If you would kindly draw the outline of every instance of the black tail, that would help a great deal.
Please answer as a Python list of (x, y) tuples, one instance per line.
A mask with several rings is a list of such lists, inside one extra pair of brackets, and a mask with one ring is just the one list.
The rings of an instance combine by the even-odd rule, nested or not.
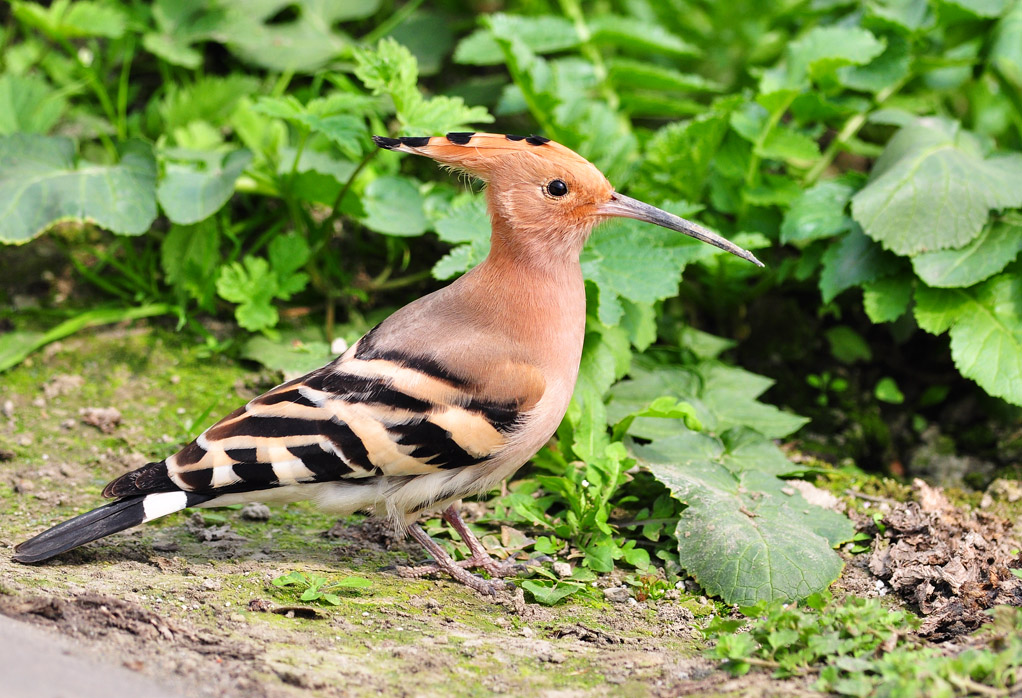
[(84, 544), (154, 519), (213, 499), (214, 495), (197, 494), (178, 491), (125, 497), (61, 523), (16, 546), (12, 560), (23, 563), (34, 563), (43, 561)]

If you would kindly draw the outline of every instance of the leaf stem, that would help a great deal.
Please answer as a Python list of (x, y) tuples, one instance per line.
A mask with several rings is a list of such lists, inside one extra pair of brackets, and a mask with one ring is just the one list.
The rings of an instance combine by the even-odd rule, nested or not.
[(423, 2), (423, 0), (411, 0), (404, 5), (362, 38), (362, 43), (368, 45), (373, 44), (390, 33), (407, 19)]

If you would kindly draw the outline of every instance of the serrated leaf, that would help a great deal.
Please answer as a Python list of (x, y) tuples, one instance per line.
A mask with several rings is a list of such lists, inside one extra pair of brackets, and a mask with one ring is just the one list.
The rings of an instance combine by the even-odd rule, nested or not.
[(384, 176), (373, 180), (367, 187), (362, 201), (366, 214), (362, 221), (364, 225), (374, 231), (390, 235), (408, 237), (421, 235), (427, 230), (428, 224), (423, 207), (423, 199), (415, 183), (409, 178), (397, 176)]
[(984, 158), (976, 139), (950, 122), (928, 118), (901, 129), (891, 140), (875, 165), (868, 184), (852, 198), (852, 214), (868, 235), (886, 248), (902, 255), (914, 255), (921, 252), (962, 247), (978, 236), (987, 220), (990, 209), (1022, 206), (1022, 153)]
[(221, 268), (216, 284), (217, 291), (221, 298), (239, 304), (235, 311), (236, 318), (241, 326), (251, 331), (256, 331), (275, 326), (278, 320), (278, 314), (271, 301), (277, 292), (277, 281), (267, 261), (260, 257), (245, 256), (242, 263), (234, 262)]
[(283, 278), (292, 274), (306, 264), (311, 255), (311, 250), (305, 238), (296, 233), (274, 236), (268, 247), (268, 256), (271, 267), (278, 278)]
[(257, 91), (259, 82), (250, 76), (238, 74), (232, 74), (227, 76), (205, 76), (188, 85), (173, 83), (168, 84), (165, 92), (154, 108), (150, 107), (149, 128), (154, 132), (173, 131), (195, 121), (203, 121), (218, 127), (225, 124), (235, 108), (244, 97)]
[[(487, 21), (501, 34), (517, 36), (533, 53), (542, 54), (559, 51), (577, 46), (579, 42), (578, 34), (573, 24), (568, 20), (559, 16), (547, 15), (532, 17), (496, 13), (489, 16)], [(461, 41), (455, 50), (454, 61), (461, 64), (478, 65), (497, 65), (504, 62), (504, 54), (494, 37), (491, 28), (477, 30)]]
[(644, 149), (645, 159), (641, 167), (643, 173), (657, 188), (670, 187), (679, 195), (691, 201), (697, 201), (702, 198), (711, 165), (720, 148), (728, 129), (729, 110), (725, 108), (706, 113), (687, 121), (668, 124), (657, 131)]
[(856, 226), (840, 238), (832, 242), (822, 257), (823, 268), (820, 275), (819, 286), (824, 303), (828, 303), (843, 291), (857, 285), (861, 285), (890, 274), (898, 269), (898, 260), (865, 235)]
[(196, 158), (189, 161), (165, 161), (164, 172), (157, 187), (157, 197), (162, 208), (172, 222), (183, 225), (195, 223), (210, 216), (221, 208), (233, 195), (236, 180), (252, 160), (252, 155), (248, 150), (238, 149), (223, 155), (212, 153), (196, 153)]
[(21, 244), (37, 236), (56, 223), (65, 220), (88, 221), (119, 234), (138, 235), (147, 231), (156, 216), (156, 198), (155, 194), (156, 164), (151, 147), (139, 141), (130, 141), (122, 145), (120, 162), (112, 165), (99, 165), (77, 160), (72, 141), (68, 138), (23, 134), (0, 137), (0, 242)]
[(522, 581), (522, 587), (531, 594), (537, 603), (550, 606), (580, 591), (583, 587), (579, 584), (530, 579)]
[(42, 78), (32, 75), (22, 76), (6, 74), (0, 76), (0, 136), (17, 132), (45, 134), (57, 123), (67, 106), (65, 98), (55, 90)]
[(654, 51), (681, 56), (695, 56), (701, 53), (699, 49), (665, 28), (660, 24), (626, 16), (608, 14), (594, 15), (588, 22), (592, 40), (599, 43), (609, 43), (619, 47), (644, 52)]
[(756, 470), (731, 470), (725, 463), (698, 459), (681, 462), (673, 460), (670, 445), (655, 441), (648, 446), (634, 446), (635, 456), (671, 491), (672, 496), (688, 505), (681, 515), (677, 528), (679, 562), (709, 593), (723, 599), (726, 603), (748, 605), (763, 600), (779, 599), (793, 601), (826, 588), (840, 573), (843, 563), (832, 547), (854, 536), (854, 527), (844, 516), (809, 504), (795, 491), (773, 475)]
[(971, 286), (1000, 272), (1017, 257), (1022, 248), (1022, 217), (1016, 219), (995, 222), (986, 226), (978, 237), (962, 248), (922, 253), (912, 258), (913, 270), (929, 286), (942, 288)]
[(989, 393), (1013, 403), (1022, 405), (1022, 277), (1015, 273), (1006, 273), (995, 277), (973, 288), (965, 289), (937, 289), (921, 286), (916, 291), (915, 317), (921, 328), (935, 335), (950, 330), (952, 359), (962, 375), (973, 380)]
[(855, 190), (851, 185), (839, 180), (831, 180), (818, 183), (803, 193), (790, 207), (786, 213), (781, 228), (781, 243), (804, 242), (832, 236), (847, 228), (849, 220), (845, 213), (846, 206)]
[(912, 298), (913, 280), (910, 274), (900, 274), (884, 278), (864, 284), (863, 301), (864, 310), (872, 322), (876, 323), (893, 322), (899, 318), (905, 313)]
[(885, 42), (876, 38), (872, 33), (865, 29), (857, 27), (828, 26), (814, 28), (788, 46), (788, 63), (787, 67), (789, 84), (797, 85), (806, 77), (817, 80), (832, 74), (840, 67), (850, 65), (862, 65), (868, 63), (881, 54), (885, 47)]

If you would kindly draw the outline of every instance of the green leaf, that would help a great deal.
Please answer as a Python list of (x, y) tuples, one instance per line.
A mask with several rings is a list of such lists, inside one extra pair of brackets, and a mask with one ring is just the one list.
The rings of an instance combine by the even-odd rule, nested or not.
[(908, 75), (911, 63), (910, 45), (903, 37), (891, 36), (887, 38), (887, 45), (885, 51), (867, 64), (843, 67), (838, 73), (839, 81), (848, 88), (873, 93), (879, 92), (897, 83)]
[(902, 255), (914, 255), (921, 252), (962, 247), (978, 236), (987, 220), (990, 209), (1022, 206), (1022, 153), (985, 158), (976, 139), (950, 122), (928, 118), (921, 119), (899, 131), (890, 141), (875, 165), (869, 183), (852, 198), (852, 214), (868, 235), (888, 249)]
[(277, 292), (277, 280), (266, 260), (259, 257), (246, 256), (242, 263), (234, 262), (221, 268), (216, 284), (217, 292), (223, 299), (239, 304), (235, 311), (236, 318), (241, 326), (251, 331), (257, 331), (273, 327), (278, 322), (278, 313), (271, 303)]
[(287, 375), (301, 375), (320, 367), (334, 358), (329, 346), (326, 342), (317, 340), (303, 341), (290, 337), (280, 340), (274, 340), (260, 335), (250, 338), (242, 347), (241, 354), (243, 358), (257, 362), (272, 370), (281, 372)]
[(908, 273), (890, 276), (864, 284), (863, 301), (864, 308), (871, 321), (875, 323), (893, 322), (902, 316), (907, 310), (912, 297), (913, 287), (913, 277)]
[(669, 450), (656, 441), (649, 445), (634, 447), (637, 458), (670, 490), (673, 497), (688, 505), (681, 515), (676, 531), (680, 564), (710, 593), (730, 604), (750, 605), (763, 600), (793, 601), (825, 589), (840, 573), (844, 563), (832, 548), (854, 536), (854, 527), (845, 516), (809, 504), (794, 490), (773, 475), (756, 470), (733, 471), (720, 461), (693, 459), (683, 463), (674, 461)]
[(889, 377), (883, 377), (876, 385), (874, 391), (875, 399), (891, 404), (904, 404), (904, 395), (898, 387), (893, 378)]
[(581, 590), (582, 585), (566, 582), (557, 582), (550, 580), (535, 580), (529, 579), (522, 582), (522, 588), (529, 592), (536, 602), (544, 605), (551, 606)]
[(932, 18), (928, 0), (875, 0), (867, 5), (867, 15), (870, 19), (905, 33), (913, 33), (930, 23)]
[(754, 147), (754, 152), (761, 157), (798, 163), (812, 161), (820, 156), (819, 146), (815, 140), (795, 130), (785, 127), (779, 126), (772, 129), (763, 141)]
[(842, 66), (867, 64), (883, 52), (886, 44), (866, 29), (855, 27), (830, 26), (814, 28), (788, 46), (788, 63), (787, 67), (789, 84), (798, 85), (806, 76), (817, 81), (833, 73)]
[[(756, 397), (766, 391), (774, 382), (770, 379), (711, 360), (702, 362), (691, 368), (673, 367), (645, 368), (638, 360), (629, 371), (630, 378), (613, 385), (607, 407), (608, 422), (613, 425), (642, 410), (657, 398), (668, 396), (691, 405), (698, 420), (708, 432), (720, 434), (734, 427), (749, 427), (770, 438), (781, 438), (794, 432), (809, 420), (780, 410), (773, 406), (757, 402)], [(642, 417), (636, 419), (628, 430), (630, 434), (647, 439), (657, 439), (675, 435), (684, 430), (684, 425), (676, 421)]]
[(36, 28), (53, 38), (68, 39), (96, 36), (111, 38), (118, 38), (124, 34), (127, 19), (123, 10), (118, 5), (80, 0), (55, 0), (49, 7), (33, 2), (14, 1), (11, 4), (15, 17), (20, 21)]
[(311, 250), (304, 237), (295, 233), (284, 235), (278, 235), (271, 240), (268, 249), (268, 254), (270, 266), (280, 279), (289, 276), (306, 264), (311, 255)]
[(840, 180), (831, 180), (818, 183), (804, 192), (791, 206), (786, 213), (781, 228), (781, 243), (805, 242), (835, 235), (848, 227), (849, 220), (845, 213), (845, 209), (854, 191), (851, 185)]
[(161, 264), (167, 280), (180, 295), (194, 299), (204, 309), (213, 311), (213, 300), (215, 289), (216, 268), (219, 260), (219, 234), (217, 226), (212, 222), (192, 226), (172, 225), (161, 245)]
[(1015, 2), (1011, 9), (1005, 14), (996, 27), (993, 44), (990, 50), (989, 59), (990, 65), (1009, 83), (1017, 90), (1022, 90), (1022, 3)]
[(658, 190), (669, 186), (680, 196), (690, 201), (698, 201), (702, 198), (712, 161), (720, 148), (728, 128), (729, 111), (725, 109), (706, 113), (687, 121), (671, 123), (659, 129), (650, 140), (644, 150), (645, 160), (641, 166), (642, 173)]
[(840, 325), (829, 329), (824, 333), (832, 355), (839, 361), (846, 364), (855, 363), (861, 361), (870, 362), (873, 357), (870, 347), (863, 337), (853, 329), (845, 325)]
[(33, 75), (22, 76), (6, 74), (0, 76), (0, 136), (17, 132), (45, 134), (58, 122), (67, 106), (65, 98), (57, 92), (43, 79)]
[(832, 243), (822, 257), (823, 268), (820, 275), (819, 284), (823, 301), (828, 303), (844, 290), (891, 274), (898, 269), (898, 260), (882, 249), (859, 230), (857, 226)]
[(437, 262), (432, 271), (434, 278), (443, 280), (464, 272), (480, 263), (489, 252), (491, 230), (484, 197), (478, 196), (457, 204), (445, 216), (436, 222), (435, 229), (441, 240), (451, 243), (468, 243), (460, 244)]
[[(212, 153), (181, 153), (177, 151), (164, 154), (164, 174), (157, 187), (157, 198), (166, 215), (172, 222), (184, 225), (195, 223), (209, 217), (223, 206), (233, 194), (236, 180), (252, 160), (252, 154), (248, 150), (238, 149), (224, 155)], [(175, 155), (192, 156), (188, 159), (172, 159)]]
[(989, 18), (1000, 16), (1004, 11), (1006, 4), (1009, 0), (943, 0), (946, 4), (957, 6), (968, 13), (978, 17)]
[[(578, 34), (573, 24), (568, 20), (558, 16), (544, 15), (532, 17), (496, 13), (489, 16), (487, 21), (500, 32), (516, 36), (534, 53), (542, 54), (565, 50), (577, 46), (579, 42)], [(497, 65), (504, 62), (504, 55), (491, 30), (490, 28), (477, 30), (461, 41), (455, 50), (454, 61), (461, 64), (478, 65)]]
[[(223, 18), (216, 29), (218, 38), (234, 53), (245, 61), (272, 71), (314, 72), (352, 47), (352, 40), (336, 28), (339, 23), (368, 17), (377, 11), (381, 0), (219, 0), (225, 11)], [(278, 22), (274, 18), (286, 9), (294, 10), (295, 17), (292, 21)]]
[(617, 57), (607, 60), (610, 80), (621, 89), (675, 90), (689, 92), (720, 92), (724, 88), (719, 84), (697, 74), (681, 72), (672, 68), (637, 60)]
[(1022, 278), (1017, 271), (996, 276), (978, 286), (967, 289), (936, 289), (920, 286), (916, 292), (915, 316), (919, 326), (930, 333), (937, 334), (950, 330), (952, 359), (962, 375), (975, 381), (990, 394), (1022, 406)]
[(929, 286), (942, 288), (971, 286), (1000, 272), (1017, 257), (1022, 247), (1022, 216), (1017, 216), (992, 223), (986, 226), (978, 237), (962, 248), (921, 253), (912, 258), (913, 270)]
[(362, 201), (366, 214), (362, 222), (370, 229), (385, 234), (406, 237), (422, 235), (428, 229), (428, 222), (424, 213), (422, 197), (415, 182), (409, 178), (397, 176), (384, 176), (373, 180), (367, 187)]
[(0, 137), (0, 242), (20, 244), (32, 239), (56, 223), (68, 220), (91, 222), (119, 234), (138, 235), (147, 231), (157, 215), (155, 194), (156, 164), (151, 147), (139, 141), (130, 141), (122, 144), (120, 161), (112, 165), (100, 165), (76, 160), (73, 142), (67, 138), (22, 134)]
[(470, 124), (492, 122), (493, 118), (484, 107), (468, 107), (461, 97), (438, 96), (427, 100), (423, 98), (417, 86), (418, 70), (415, 58), (407, 48), (388, 38), (380, 41), (375, 50), (359, 49), (355, 51), (356, 64), (355, 73), (375, 95), (389, 94), (394, 104), (398, 119), (401, 123), (403, 132), (413, 135), (440, 133), (459, 130)]
[(588, 22), (592, 40), (598, 43), (608, 43), (622, 48), (634, 50), (643, 54), (651, 51), (680, 56), (695, 56), (701, 54), (699, 49), (665, 28), (662, 24), (626, 16), (602, 13), (592, 17)]

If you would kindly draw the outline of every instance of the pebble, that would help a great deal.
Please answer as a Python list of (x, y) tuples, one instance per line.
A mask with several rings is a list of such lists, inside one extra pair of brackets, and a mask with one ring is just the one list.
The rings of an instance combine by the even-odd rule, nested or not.
[(630, 590), (624, 586), (617, 586), (604, 589), (604, 595), (607, 600), (613, 603), (626, 603), (631, 597)]
[(568, 562), (558, 561), (552, 564), (552, 569), (555, 574), (562, 579), (570, 577), (572, 574), (572, 567)]
[(9, 419), (13, 418), (15, 412), (15, 408), (14, 404), (12, 400), (8, 399), (9, 400), (4, 401), (2, 407), (2, 411), (4, 416)]
[(254, 521), (268, 521), (271, 515), (271, 512), (268, 506), (262, 503), (256, 502), (251, 502), (243, 506), (240, 514), (243, 519)]

